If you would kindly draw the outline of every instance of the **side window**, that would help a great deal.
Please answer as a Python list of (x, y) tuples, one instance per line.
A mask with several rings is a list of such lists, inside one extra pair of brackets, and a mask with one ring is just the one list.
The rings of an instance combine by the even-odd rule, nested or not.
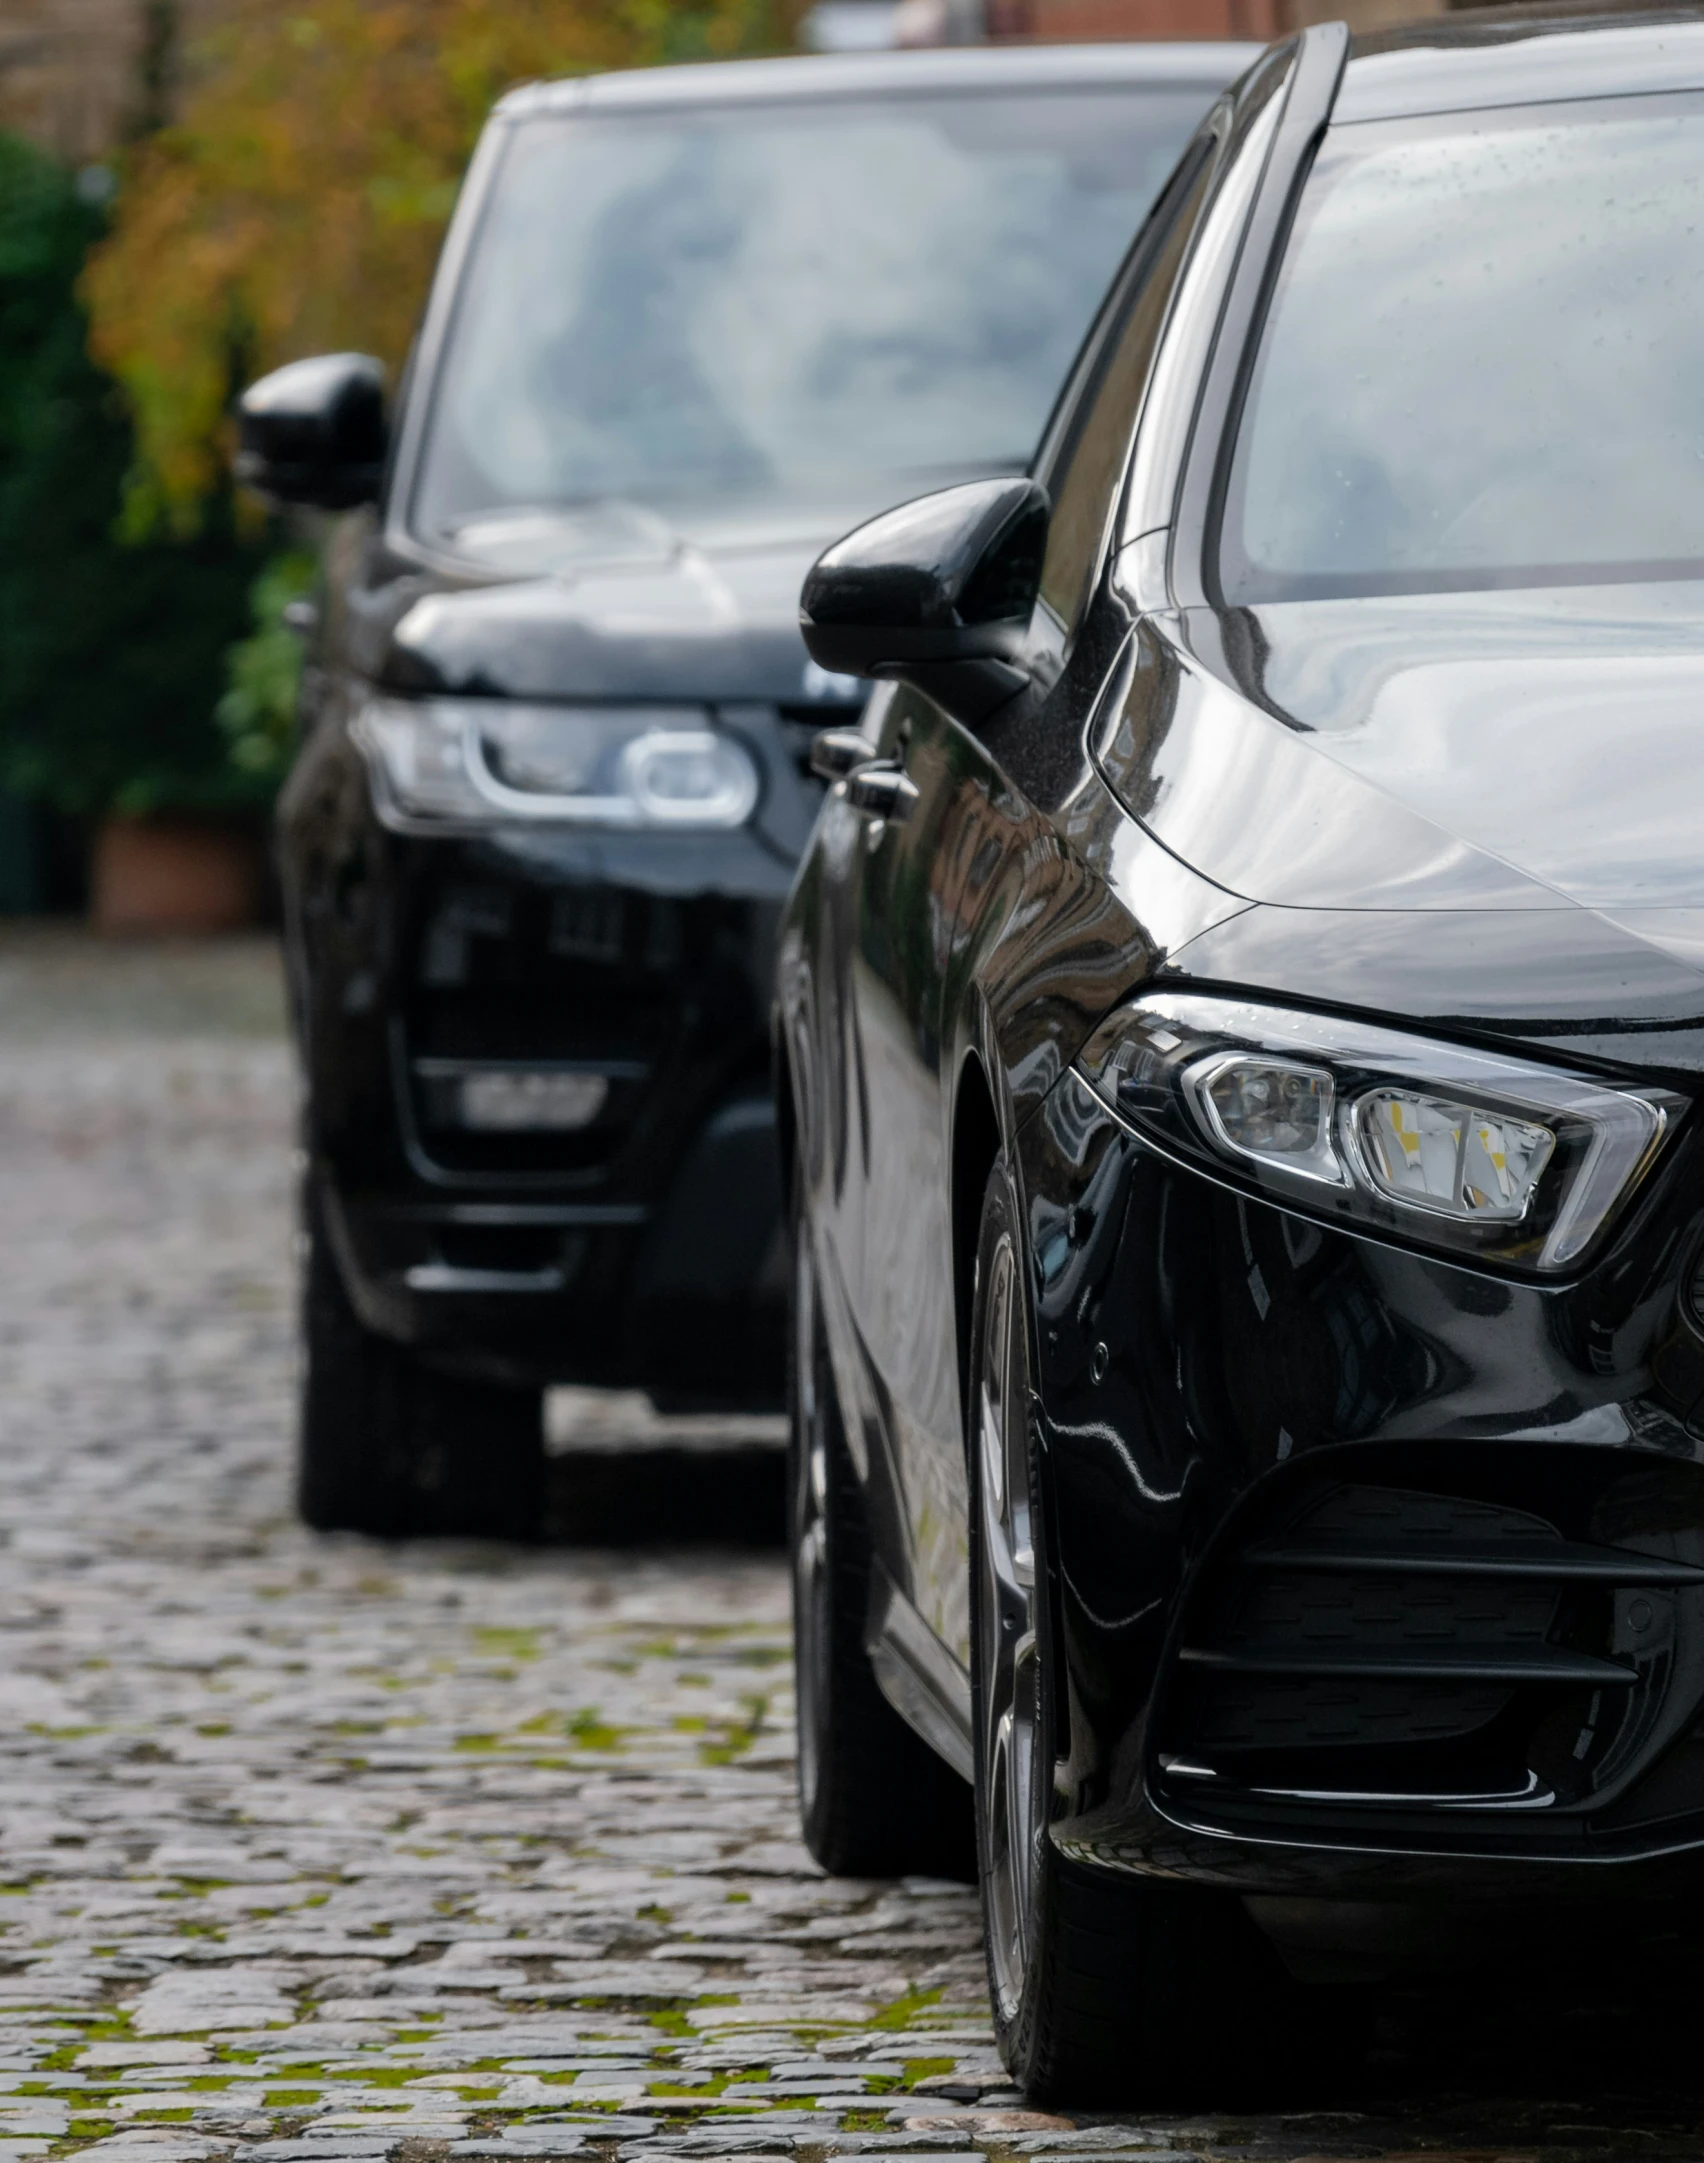
[(1168, 304), (1208, 189), (1217, 139), (1204, 132), (1189, 148), (1133, 248), (1088, 339), (1037, 462), (1037, 476), (1050, 493), (1053, 509), (1040, 585), (1041, 601), (1066, 629), (1074, 627), (1088, 600)]

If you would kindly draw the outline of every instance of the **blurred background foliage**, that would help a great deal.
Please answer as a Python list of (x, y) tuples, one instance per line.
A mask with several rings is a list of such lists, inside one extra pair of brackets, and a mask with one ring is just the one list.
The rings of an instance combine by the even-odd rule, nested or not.
[(281, 782), (289, 764), (302, 645), (287, 616), (292, 604), (306, 600), (316, 580), (317, 562), (311, 551), (286, 548), (266, 565), (249, 595), (252, 627), (247, 637), (232, 646), (227, 660), (228, 686), (216, 709), (216, 719), (225, 739), (233, 768), (267, 790)]
[(0, 136), (0, 786), (74, 816), (171, 805), (215, 810), (263, 798), (265, 786), (230, 762), (212, 713), (225, 677), (225, 651), (248, 624), (248, 593), (262, 557), (260, 539), (237, 533), (228, 490), (211, 474), (195, 531), (127, 544), (117, 529), (136, 444), (123, 392), (90, 358), (77, 284), (87, 252), (103, 236), (105, 213), (69, 172), (15, 137)]
[(0, 830), (32, 803), (85, 827), (115, 813), (253, 811), (268, 801), (288, 763), (299, 649), (284, 612), (313, 582), (312, 531), (272, 526), (257, 504), (235, 502), (226, 479), (233, 394), (254, 375), (313, 351), (360, 348), (400, 372), (465, 163), (491, 103), (509, 84), (535, 76), (784, 49), (794, 41), (795, 0), (284, 0), (242, 0), (198, 13), (195, 38), (183, 40), (178, 0), (148, 0), (125, 138), (104, 161), (76, 169), (14, 135), (0, 134)]
[(233, 372), (258, 373), (307, 353), (355, 348), (401, 368), (464, 165), (490, 105), (506, 86), (531, 77), (777, 49), (792, 41), (784, 0), (308, 0), (237, 18), (208, 36), (177, 118), (142, 141), (127, 159), (113, 229), (95, 251), (84, 281), (96, 357), (125, 388), (136, 424), (136, 450), (126, 509), (129, 532), (193, 528), (218, 490)]

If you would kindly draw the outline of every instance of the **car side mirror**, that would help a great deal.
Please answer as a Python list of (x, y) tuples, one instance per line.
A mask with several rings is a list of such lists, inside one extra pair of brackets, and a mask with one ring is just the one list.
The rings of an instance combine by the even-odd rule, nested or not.
[(240, 483), (275, 501), (339, 511), (377, 500), (389, 442), (382, 363), (363, 354), (339, 353), (293, 362), (260, 379), (245, 392), (238, 406), (239, 445), (233, 468)]
[(801, 628), (808, 651), (819, 666), (832, 673), (903, 680), (925, 691), (960, 719), (974, 726), (1022, 689), (1029, 679), (1018, 664), (1038, 590), (1050, 510), (1046, 493), (1031, 479), (1007, 478), (969, 483), (916, 500), (869, 521), (831, 547), (808, 573), (801, 595)]

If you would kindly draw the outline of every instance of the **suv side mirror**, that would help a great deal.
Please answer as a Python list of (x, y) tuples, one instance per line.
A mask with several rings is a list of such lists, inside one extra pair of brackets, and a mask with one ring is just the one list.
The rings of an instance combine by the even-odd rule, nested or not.
[(239, 482), (276, 501), (342, 511), (377, 499), (388, 446), (383, 364), (364, 354), (340, 353), (293, 362), (262, 378), (248, 389), (238, 404), (239, 446), (233, 468)]
[(968, 724), (979, 723), (1029, 681), (1018, 661), (1037, 595), (1050, 511), (1046, 493), (1031, 479), (1009, 478), (968, 483), (917, 500), (867, 522), (826, 551), (808, 574), (801, 595), (801, 630), (811, 658), (831, 673), (899, 679), (914, 684)]

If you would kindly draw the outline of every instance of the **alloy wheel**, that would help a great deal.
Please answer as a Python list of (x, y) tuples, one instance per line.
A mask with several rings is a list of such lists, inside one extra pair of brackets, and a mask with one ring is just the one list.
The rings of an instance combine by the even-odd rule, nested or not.
[(821, 1772), (821, 1730), (827, 1707), (831, 1596), (827, 1519), (828, 1451), (819, 1390), (817, 1296), (808, 1227), (800, 1221), (795, 1237), (793, 1450), (791, 1524), (797, 1712), (797, 1772), (801, 1810), (808, 1816), (813, 1808)]
[(1048, 1783), (1043, 1778), (1027, 1359), (1017, 1258), (1010, 1233), (1003, 1233), (992, 1252), (984, 1307), (976, 1429), (978, 1455), (980, 1724), (986, 1911), (992, 1979), (1001, 2017), (1010, 2020), (1022, 1999), (1031, 1954), (1036, 1882), (1046, 1830)]

